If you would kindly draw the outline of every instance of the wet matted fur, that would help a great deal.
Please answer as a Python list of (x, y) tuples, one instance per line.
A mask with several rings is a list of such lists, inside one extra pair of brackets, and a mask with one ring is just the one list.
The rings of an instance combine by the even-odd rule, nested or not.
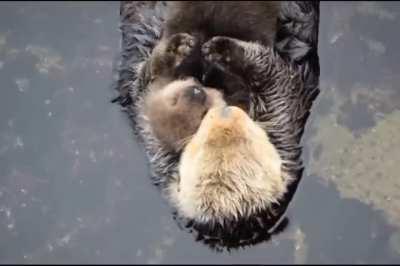
[[(289, 186), (285, 197), (268, 212), (262, 211), (249, 218), (227, 221), (210, 226), (209, 224), (189, 223), (190, 226), (198, 230), (200, 239), (212, 245), (221, 245), (232, 247), (256, 243), (268, 238), (270, 229), (285, 210), (292, 197), (301, 178), (303, 168), (302, 164), (300, 142), (312, 103), (319, 91), (319, 66), (317, 50), (318, 38), (319, 2), (282, 2), (278, 20), (276, 40), (273, 49), (260, 49), (249, 81), (253, 87), (250, 116), (263, 126), (283, 161), (282, 169), (293, 181)], [(161, 37), (166, 2), (122, 2), (121, 7), (122, 52), (117, 89), (120, 95), (116, 99), (130, 117), (135, 134), (142, 141), (150, 162), (150, 166), (154, 183), (162, 189), (179, 177), (178, 172), (180, 154), (168, 152), (162, 149), (157, 139), (149, 134), (149, 129), (142, 126), (137, 108), (143, 104), (142, 100), (147, 81), (138, 71), (143, 63), (149, 56), (154, 46)], [(291, 72), (290, 76), (280, 75), (282, 70)], [(264, 72), (259, 72), (264, 66)], [(260, 63), (262, 68), (256, 65)]]

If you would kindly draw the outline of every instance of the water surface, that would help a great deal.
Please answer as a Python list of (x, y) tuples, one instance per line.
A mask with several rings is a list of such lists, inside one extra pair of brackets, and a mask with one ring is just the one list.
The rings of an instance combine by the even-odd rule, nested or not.
[(0, 101), (0, 263), (373, 263), (400, 263), (400, 190), (399, 166), (400, 128), (399, 48), (400, 6), (397, 2), (321, 2), (319, 51), (321, 68), (321, 93), (315, 103), (303, 140), (306, 171), (289, 210), (289, 228), (269, 241), (247, 249), (218, 253), (195, 241), (192, 235), (180, 230), (172, 218), (169, 207), (149, 180), (147, 163), (140, 145), (135, 142), (128, 121), (117, 105), (109, 102), (117, 94), (111, 90), (113, 65), (119, 52), (119, 2), (1, 2), (0, 7), (0, 85), (2, 94)]

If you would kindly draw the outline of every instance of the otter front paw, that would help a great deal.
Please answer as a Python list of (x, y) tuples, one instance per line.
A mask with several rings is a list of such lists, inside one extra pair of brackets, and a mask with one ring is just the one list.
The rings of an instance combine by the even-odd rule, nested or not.
[(197, 42), (196, 38), (186, 33), (178, 33), (180, 34), (175, 34), (165, 39), (162, 39), (157, 45), (152, 52), (149, 62), (150, 62), (150, 72), (151, 80), (153, 80), (160, 76), (174, 76), (177, 70), (181, 65), (185, 59), (190, 57), (195, 48)]
[(183, 59), (190, 55), (195, 47), (196, 41), (195, 37), (192, 36), (186, 33), (179, 33), (171, 36), (168, 42), (166, 50), (167, 54), (173, 59), (174, 68), (178, 66), (182, 63)]
[(224, 70), (234, 73), (240, 72), (244, 70), (245, 64), (244, 55), (245, 51), (244, 47), (240, 43), (240, 41), (232, 38), (226, 37), (222, 37), (218, 36), (213, 38), (209, 41), (202, 45), (202, 53), (205, 60), (212, 64), (216, 65)]

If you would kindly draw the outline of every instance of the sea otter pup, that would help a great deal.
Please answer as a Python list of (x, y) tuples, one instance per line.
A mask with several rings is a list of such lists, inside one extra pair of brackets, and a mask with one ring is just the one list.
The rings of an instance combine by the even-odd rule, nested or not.
[[(281, 164), (280, 170), (282, 179), (287, 191), (281, 198), (277, 192), (277, 203), (251, 210), (246, 204), (241, 205), (246, 211), (230, 211), (226, 207), (221, 213), (227, 214), (226, 219), (218, 214), (219, 209), (201, 200), (185, 206), (189, 206), (188, 211), (180, 210), (192, 218), (192, 224), (201, 234), (203, 239), (213, 239), (223, 245), (239, 246), (261, 241), (276, 220), (285, 210), (301, 177), (302, 168), (300, 141), (312, 103), (318, 93), (318, 78), (319, 74), (317, 50), (318, 32), (318, 3), (306, 2), (282, 2), (282, 7), (279, 12), (278, 30), (273, 48), (267, 48), (246, 42), (242, 43), (222, 36), (211, 39), (207, 45), (202, 44), (203, 56), (208, 63), (239, 75), (243, 75), (249, 88), (250, 101), (248, 115), (255, 124), (263, 129), (268, 140), (279, 156), (276, 165)], [(196, 153), (190, 153), (193, 149), (199, 153), (208, 146), (203, 145), (201, 149), (196, 149), (195, 142), (187, 144), (183, 153), (165, 149), (153, 132), (143, 112), (144, 100), (149, 79), (143, 73), (143, 67), (155, 45), (161, 38), (167, 4), (160, 2), (155, 3), (139, 2), (123, 2), (121, 6), (123, 42), (123, 61), (119, 72), (120, 76), (117, 88), (121, 95), (117, 99), (131, 118), (134, 131), (143, 142), (150, 161), (153, 179), (173, 201), (185, 202), (177, 198), (183, 185), (191, 184), (182, 180), (180, 173), (185, 172), (186, 158), (197, 160)], [(211, 132), (212, 125), (216, 125), (218, 120), (207, 118), (208, 112), (197, 133)], [(231, 112), (242, 121), (246, 121), (244, 113), (234, 108)], [(199, 216), (195, 210), (197, 204), (207, 216)], [(222, 114), (218, 108), (211, 108), (210, 114)], [(239, 216), (233, 218), (229, 213), (235, 213)], [(231, 206), (235, 208), (235, 204), (218, 206)], [(190, 192), (191, 188), (182, 188)], [(237, 131), (243, 127), (238, 125)], [(207, 208), (210, 205), (215, 210)], [(195, 135), (192, 140), (197, 140)]]
[(248, 217), (260, 210), (267, 208), (280, 199), (286, 190), (287, 181), (282, 175), (281, 169), (282, 161), (276, 149), (271, 143), (265, 131), (250, 118), (242, 109), (232, 106), (214, 107), (208, 111), (195, 135), (184, 148), (179, 167), (180, 181), (169, 187), (171, 197), (181, 214), (196, 221), (204, 223), (210, 222), (223, 224), (225, 220), (236, 220), (240, 217)]

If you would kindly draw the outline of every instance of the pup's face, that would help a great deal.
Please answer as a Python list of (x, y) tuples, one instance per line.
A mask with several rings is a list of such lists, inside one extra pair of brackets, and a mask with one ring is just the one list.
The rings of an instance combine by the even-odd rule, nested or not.
[(185, 216), (200, 222), (221, 222), (226, 219), (231, 220), (250, 216), (259, 210), (263, 210), (281, 198), (286, 191), (286, 185), (281, 172), (281, 159), (276, 149), (270, 142), (264, 130), (258, 125), (240, 108), (231, 106), (211, 108), (203, 120), (197, 132), (184, 149), (180, 163), (180, 182), (170, 187), (169, 194), (180, 212)]
[(146, 96), (145, 103), (145, 113), (149, 120), (150, 125), (156, 137), (169, 149), (177, 151), (181, 150), (185, 144), (195, 133), (199, 127), (204, 116), (211, 107), (222, 106), (225, 104), (221, 93), (214, 89), (208, 88), (203, 86), (194, 79), (189, 78), (184, 80), (177, 80), (164, 84), (158, 88), (151, 88), (150, 93)]

